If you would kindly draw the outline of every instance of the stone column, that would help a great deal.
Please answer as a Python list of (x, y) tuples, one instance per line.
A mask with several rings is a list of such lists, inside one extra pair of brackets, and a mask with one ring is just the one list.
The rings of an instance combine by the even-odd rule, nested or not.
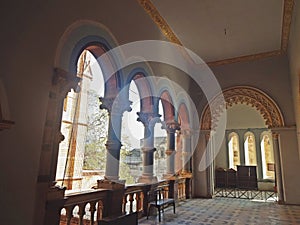
[(183, 157), (182, 144), (182, 140), (181, 136), (182, 136), (181, 130), (177, 131), (176, 130), (175, 147), (176, 145), (175, 164), (175, 173), (182, 173), (183, 167)]
[(183, 174), (187, 174), (191, 173), (190, 168), (191, 150), (191, 130), (187, 129), (183, 130), (181, 130), (182, 146), (182, 166), (183, 164), (182, 172)]
[(240, 165), (245, 165), (245, 153), (244, 140), (245, 130), (244, 132), (242, 131), (237, 131), (237, 132), (239, 136), (239, 143), (240, 159)]
[(207, 131), (205, 134), (206, 146), (206, 152), (205, 150), (206, 157), (206, 161), (207, 167), (206, 171), (207, 177), (207, 197), (212, 198), (214, 194), (214, 154), (214, 146), (213, 135), (210, 134), (212, 133), (211, 131)]
[(263, 179), (262, 160), (261, 141), (260, 143), (260, 130), (254, 130), (255, 140), (256, 152), (257, 168), (257, 174), (258, 180), (259, 180)]
[(137, 120), (143, 123), (144, 127), (144, 136), (142, 149), (143, 157), (143, 169), (142, 176), (139, 177), (138, 182), (141, 183), (150, 183), (157, 182), (157, 178), (154, 174), (153, 170), (154, 158), (155, 147), (154, 146), (154, 127), (156, 123), (160, 121), (160, 118), (159, 120), (160, 115), (156, 113), (150, 112), (137, 112), (138, 116), (139, 116)]
[(120, 160), (121, 136), (122, 116), (125, 111), (132, 111), (130, 106), (132, 102), (113, 97), (111, 98), (102, 98), (100, 99), (102, 103), (100, 106), (100, 109), (106, 109), (109, 114), (109, 119), (107, 139), (106, 148), (107, 148), (106, 161), (105, 180), (119, 181), (119, 162)]
[(282, 178), (281, 165), (281, 161), (279, 141), (279, 134), (274, 132), (272, 132), (273, 141), (273, 145), (275, 164), (275, 175), (276, 183), (278, 198), (278, 202), (280, 203), (284, 203), (283, 185)]
[(167, 157), (166, 161), (167, 165), (167, 170), (165, 176), (166, 178), (169, 177), (173, 176), (175, 173), (175, 153), (176, 155), (175, 148), (175, 134), (176, 130), (180, 130), (180, 125), (175, 121), (169, 121), (171, 122), (166, 122), (165, 127), (165, 128), (167, 131), (167, 148), (166, 153)]

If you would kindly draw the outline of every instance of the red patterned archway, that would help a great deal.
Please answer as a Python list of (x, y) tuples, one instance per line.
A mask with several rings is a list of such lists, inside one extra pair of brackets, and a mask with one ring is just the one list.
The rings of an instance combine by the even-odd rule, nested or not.
[[(268, 128), (280, 127), (284, 127), (284, 120), (281, 112), (279, 108), (275, 102), (266, 94), (260, 90), (252, 87), (246, 86), (236, 86), (223, 90), (222, 94), (226, 103), (226, 108), (231, 107), (236, 104), (244, 104), (249, 105), (257, 109), (263, 117)], [(204, 109), (201, 119), (201, 130), (208, 130), (216, 128), (218, 119), (223, 112), (225, 107), (218, 107), (218, 94)], [(213, 117), (211, 116), (210, 105), (212, 106), (213, 112)]]

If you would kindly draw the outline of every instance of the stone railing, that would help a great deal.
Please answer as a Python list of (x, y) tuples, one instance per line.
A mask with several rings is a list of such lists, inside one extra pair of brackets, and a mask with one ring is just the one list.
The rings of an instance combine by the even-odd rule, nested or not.
[(83, 192), (73, 193), (67, 194), (65, 197), (66, 201), (61, 211), (60, 225), (68, 225), (72, 224), (87, 225), (85, 224), (93, 225), (97, 220), (102, 219), (103, 207), (107, 200), (109, 190), (101, 189), (93, 190)]
[[(140, 218), (146, 215), (147, 203), (148, 205), (147, 195), (148, 191), (153, 188), (162, 187), (167, 190), (166, 197), (174, 198), (178, 202), (187, 198), (190, 198), (190, 178), (186, 177), (179, 177), (170, 179), (151, 184), (138, 184), (127, 186), (122, 189), (99, 189), (82, 192), (65, 194), (64, 204), (61, 209), (60, 225), (71, 225), (75, 224), (84, 225), (95, 225), (97, 221), (107, 217), (111, 217), (112, 215), (137, 213)], [(120, 207), (118, 208), (118, 202), (120, 202)], [(113, 209), (116, 205), (117, 209)]]

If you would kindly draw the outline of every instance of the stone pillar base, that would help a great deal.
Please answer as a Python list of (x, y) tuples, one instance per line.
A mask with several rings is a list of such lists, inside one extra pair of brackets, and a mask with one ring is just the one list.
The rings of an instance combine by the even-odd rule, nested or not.
[(163, 178), (166, 179), (174, 179), (175, 178), (175, 174), (163, 174)]
[(148, 184), (157, 183), (158, 181), (157, 177), (155, 176), (145, 176), (143, 175), (138, 178), (138, 183), (144, 183)]
[(103, 213), (103, 217), (114, 216), (118, 216), (122, 215), (122, 211), (123, 197), (125, 193), (125, 181), (118, 181), (118, 182), (107, 180), (103, 179), (105, 180), (98, 180), (97, 183), (97, 187), (111, 190), (109, 195), (107, 196), (106, 203), (103, 203), (108, 205), (111, 207), (105, 207)]
[(97, 188), (102, 188), (106, 189), (117, 190), (124, 189), (125, 187), (125, 180), (116, 180), (118, 181), (112, 180), (105, 179), (101, 180), (97, 180)]

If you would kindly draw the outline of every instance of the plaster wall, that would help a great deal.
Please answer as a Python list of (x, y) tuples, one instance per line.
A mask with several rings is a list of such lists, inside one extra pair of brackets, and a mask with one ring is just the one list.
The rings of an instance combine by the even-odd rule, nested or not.
[[(295, 109), (295, 114), (297, 125), (297, 136), (299, 141), (300, 133), (300, 111), (299, 96), (300, 90), (299, 91), (300, 62), (300, 9), (300, 0), (295, 0), (294, 10), (292, 20), (290, 35), (288, 50), (288, 54), (289, 60), (292, 89), (293, 93), (293, 101)], [(300, 147), (298, 142), (298, 146), (299, 158), (300, 156)]]
[(286, 129), (278, 129), (279, 137), (279, 141), (281, 161), (281, 166), (284, 195), (284, 200), (286, 204), (300, 204), (300, 193), (299, 189), (300, 181), (299, 177), (300, 165), (300, 161), (298, 157), (294, 157), (298, 154), (297, 144), (296, 129), (294, 128), (290, 128)]
[[(2, 3), (0, 11), (1, 18), (0, 23), (2, 36), (0, 36), (1, 50), (0, 54), (1, 62), (1, 69), (0, 78), (5, 88), (9, 107), (11, 120), (15, 121), (15, 125), (9, 130), (2, 131), (0, 137), (1, 148), (0, 167), (0, 177), (1, 183), (0, 187), (1, 199), (0, 204), (2, 224), (32, 225), (34, 220), (35, 196), (40, 157), (49, 92), (51, 86), (56, 50), (61, 37), (67, 28), (76, 21), (82, 19), (100, 22), (109, 28), (120, 44), (132, 41), (150, 39), (157, 39), (162, 37), (160, 31), (150, 18), (140, 7), (136, 1), (98, 1), (94, 0), (84, 1), (56, 1), (41, 2), (32, 0), (24, 2), (20, 1), (7, 1)], [(128, 27), (134, 27), (137, 33), (127, 32)], [(141, 21), (136, 23), (136, 12), (140, 15)], [(127, 13), (129, 7), (134, 13)], [(141, 28), (144, 32), (138, 32)]]
[(289, 66), (287, 57), (284, 55), (282, 56), (273, 57), (257, 60), (255, 61), (243, 62), (225, 65), (212, 67), (212, 71), (213, 71), (222, 89), (225, 89), (234, 86), (241, 86), (245, 85), (257, 88), (264, 92), (268, 95), (276, 102), (283, 114), (286, 125), (295, 125), (295, 118), (293, 108), (291, 85), (289, 77)]

